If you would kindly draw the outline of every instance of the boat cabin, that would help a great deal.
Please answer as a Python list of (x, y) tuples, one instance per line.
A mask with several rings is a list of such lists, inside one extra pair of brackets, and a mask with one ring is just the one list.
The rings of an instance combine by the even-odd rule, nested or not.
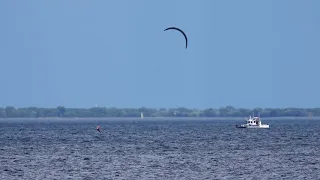
[(252, 125), (260, 125), (261, 123), (260, 118), (259, 117), (255, 117), (251, 118), (251, 117), (247, 120), (247, 124)]

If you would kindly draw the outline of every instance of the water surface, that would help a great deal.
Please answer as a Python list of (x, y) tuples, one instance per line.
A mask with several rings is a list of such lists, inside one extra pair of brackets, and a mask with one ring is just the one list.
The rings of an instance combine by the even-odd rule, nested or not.
[[(0, 121), (0, 179), (132, 179), (291, 179), (320, 179), (320, 157), (319, 153), (320, 141), (319, 135), (320, 121), (316, 120), (265, 120), (262, 122), (270, 124), (270, 129), (236, 129), (235, 125), (244, 121), (232, 120), (160, 120), (156, 121), (126, 120), (107, 121), (101, 120), (16, 120), (6, 119)], [(99, 123), (104, 133), (99, 134), (95, 129)]]

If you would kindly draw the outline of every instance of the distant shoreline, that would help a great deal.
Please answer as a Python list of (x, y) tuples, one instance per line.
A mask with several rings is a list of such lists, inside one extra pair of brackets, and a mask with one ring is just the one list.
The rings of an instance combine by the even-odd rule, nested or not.
[(117, 119), (133, 119), (140, 118), (140, 116), (150, 119), (178, 119), (231, 119), (240, 119), (254, 115), (270, 119), (290, 119), (320, 117), (320, 108), (256, 108), (252, 109), (240, 108), (236, 108), (232, 106), (221, 107), (217, 109), (210, 108), (206, 109), (191, 109), (182, 107), (172, 108), (147, 108), (143, 107), (139, 108), (127, 108), (105, 107), (79, 108), (67, 108), (63, 106), (59, 106), (55, 108), (44, 108), (34, 107), (16, 108), (12, 106), (8, 106), (4, 108), (0, 108), (0, 118), (38, 118), (49, 119), (47, 118), (55, 119), (63, 117), (74, 118), (82, 118)]
[[(37, 118), (27, 117), (9, 117), (5, 118), (0, 118), (0, 121), (9, 120), (59, 120), (57, 121), (66, 120), (98, 120), (115, 121), (119, 120), (122, 121), (131, 120), (148, 121), (164, 120), (168, 121), (183, 120), (194, 120), (192, 121), (201, 120), (222, 120), (220, 121), (229, 120), (236, 120), (243, 121), (247, 118), (245, 117), (146, 117), (142, 118), (138, 117), (41, 117)], [(318, 117), (261, 117), (262, 120), (314, 120), (320, 120), (320, 116)]]

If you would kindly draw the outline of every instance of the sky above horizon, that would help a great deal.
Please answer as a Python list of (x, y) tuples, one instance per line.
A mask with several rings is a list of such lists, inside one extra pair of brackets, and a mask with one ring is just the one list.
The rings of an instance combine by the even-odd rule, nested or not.
[[(320, 86), (317, 80), (320, 74), (318, 70), (320, 54), (320, 0), (283, 0), (257, 1), (253, 0), (237, 1), (222, 1), (204, 0), (200, 1), (182, 0), (164, 0), (160, 1), (140, 0), (113, 0), (103, 1), (65, 0), (45, 1), (38, 0), (24, 1), (2, 0), (0, 4), (0, 74), (2, 81), (0, 89), (0, 107), (9, 106), (24, 107), (28, 106), (51, 107), (59, 106), (74, 107), (112, 106), (117, 107), (162, 107), (217, 108), (228, 105), (247, 108), (260, 107), (320, 107), (320, 102), (317, 95), (320, 91)], [(188, 49), (185, 49), (184, 37), (178, 31), (164, 31), (164, 28), (175, 26), (185, 31), (188, 37)]]

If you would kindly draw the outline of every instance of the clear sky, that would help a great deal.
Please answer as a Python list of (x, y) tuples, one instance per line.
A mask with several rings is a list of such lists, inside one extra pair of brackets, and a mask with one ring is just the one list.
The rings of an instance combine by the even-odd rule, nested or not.
[[(12, 0), (0, 0), (0, 107), (11, 105), (18, 107), (34, 106), (45, 107), (54, 107), (61, 105), (68, 107), (92, 107), (96, 104), (100, 106), (131, 107), (173, 107), (182, 106), (192, 108), (217, 108), (221, 106), (232, 105), (236, 107), (320, 107), (319, 93), (320, 89), (318, 66), (320, 62), (320, 0), (267, 0), (263, 1), (251, 0), (198, 0), (162, 0), (158, 1), (144, 0), (60, 0), (45, 1), (41, 0), (18, 1)], [(177, 31), (163, 31), (171, 25), (184, 29), (189, 39), (188, 49), (185, 49), (184, 37)]]

